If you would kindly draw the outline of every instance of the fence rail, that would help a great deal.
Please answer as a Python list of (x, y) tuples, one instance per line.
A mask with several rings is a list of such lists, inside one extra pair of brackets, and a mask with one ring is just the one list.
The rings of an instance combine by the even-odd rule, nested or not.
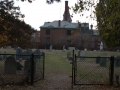
[(29, 55), (9, 54), (0, 54), (0, 80), (1, 78), (0, 86), (6, 85), (10, 85), (14, 84), (15, 86), (15, 84), (22, 85), (29, 84), (33, 85), (34, 82), (41, 79), (44, 79), (44, 69), (45, 57), (45, 53), (40, 54), (42, 55), (34, 54)]

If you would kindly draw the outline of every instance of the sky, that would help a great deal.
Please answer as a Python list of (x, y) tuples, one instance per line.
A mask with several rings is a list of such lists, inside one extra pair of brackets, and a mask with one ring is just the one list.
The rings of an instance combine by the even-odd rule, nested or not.
[[(60, 3), (54, 2), (54, 3), (50, 5), (46, 3), (46, 0), (35, 0), (31, 3), (28, 2), (28, 0), (24, 1), (26, 2), (21, 2), (21, 0), (14, 0), (15, 2), (15, 6), (19, 6), (20, 8), (21, 13), (25, 15), (24, 21), (32, 27), (38, 31), (41, 29), (39, 27), (45, 24), (43, 23), (46, 22), (51, 22), (55, 20), (63, 20), (63, 15), (65, 8), (65, 2), (66, 0), (60, 0), (62, 1)], [(86, 11), (83, 17), (80, 17), (80, 14), (75, 14), (75, 13), (72, 12), (74, 11), (70, 10), (70, 14), (72, 14), (73, 13), (73, 14), (72, 22), (77, 22), (78, 19), (81, 23), (87, 22), (85, 23), (89, 23), (89, 25), (93, 24), (91, 25), (96, 26), (96, 22), (94, 21), (90, 18), (86, 18), (86, 15), (89, 16), (89, 13), (86, 13)], [(66, 1), (68, 1), (68, 6), (71, 7), (75, 5), (76, 2), (77, 4), (77, 0), (68, 0)], [(95, 28), (94, 26), (93, 28)]]

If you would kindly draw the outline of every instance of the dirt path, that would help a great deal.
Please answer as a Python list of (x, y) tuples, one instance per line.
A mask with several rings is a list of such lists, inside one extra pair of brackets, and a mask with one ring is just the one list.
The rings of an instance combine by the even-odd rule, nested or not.
[(43, 90), (71, 90), (71, 77), (65, 74), (55, 73), (54, 73), (47, 75), (48, 76), (44, 79), (46, 80), (43, 80), (43, 82), (40, 86), (40, 89)]

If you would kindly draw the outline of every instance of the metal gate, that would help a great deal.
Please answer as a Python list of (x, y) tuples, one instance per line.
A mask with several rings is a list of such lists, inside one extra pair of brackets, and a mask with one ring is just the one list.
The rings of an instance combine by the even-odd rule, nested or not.
[(74, 84), (75, 85), (105, 85), (109, 84), (112, 85), (113, 83), (114, 77), (113, 79), (114, 75), (114, 60), (115, 58), (113, 56), (109, 57), (82, 57), (75, 55), (74, 54), (74, 50), (73, 52), (72, 68), (72, 88)]

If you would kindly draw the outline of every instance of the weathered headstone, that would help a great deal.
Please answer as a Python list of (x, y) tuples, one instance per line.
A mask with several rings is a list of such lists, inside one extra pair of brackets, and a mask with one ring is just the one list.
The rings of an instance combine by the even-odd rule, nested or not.
[(101, 52), (103, 49), (103, 44), (101, 40), (100, 48)]
[(63, 51), (65, 51), (65, 45), (63, 45)]
[(70, 52), (68, 52), (67, 54), (67, 58), (68, 60), (70, 56)]
[(22, 53), (22, 60), (26, 60), (27, 59), (27, 55), (26, 57), (27, 53), (28, 52), (24, 51)]
[(22, 50), (19, 46), (16, 50), (16, 60), (19, 60), (22, 56), (21, 57), (22, 53)]
[(120, 66), (120, 56), (117, 56), (115, 60), (115, 66), (118, 67)]
[(21, 62), (16, 62), (16, 69), (18, 70), (22, 70), (22, 66), (23, 67), (20, 63)]
[(96, 59), (96, 64), (100, 64), (101, 57), (99, 55)]
[(9, 58), (8, 56), (5, 62), (4, 69), (4, 73), (7, 74), (16, 74), (16, 62), (14, 57), (10, 56)]
[(38, 49), (34, 51), (34, 56), (35, 54), (34, 59), (40, 59), (41, 51)]
[(0, 60), (2, 60), (2, 56), (0, 51)]
[(85, 55), (85, 51), (81, 51), (80, 54), (81, 60), (84, 60), (85, 58), (84, 59)]
[(6, 53), (7, 52), (4, 52), (3, 59), (6, 59), (7, 58)]
[(27, 56), (28, 54), (27, 58), (30, 58), (33, 52), (29, 47), (28, 50), (26, 52)]
[(80, 57), (80, 55), (81, 51), (78, 51), (78, 57)]
[(100, 66), (101, 66), (105, 67), (107, 63), (107, 62), (106, 58), (101, 58), (100, 62)]
[(24, 74), (28, 74), (26, 75), (30, 74), (30, 65), (31, 67), (30, 63), (30, 59), (27, 59), (24, 64)]
[[(27, 59), (24, 64), (24, 74), (28, 74), (27, 75), (31, 74), (31, 60), (29, 59)], [(34, 75), (36, 72), (36, 62), (34, 60)]]
[(52, 51), (52, 44), (50, 47), (50, 51)]

